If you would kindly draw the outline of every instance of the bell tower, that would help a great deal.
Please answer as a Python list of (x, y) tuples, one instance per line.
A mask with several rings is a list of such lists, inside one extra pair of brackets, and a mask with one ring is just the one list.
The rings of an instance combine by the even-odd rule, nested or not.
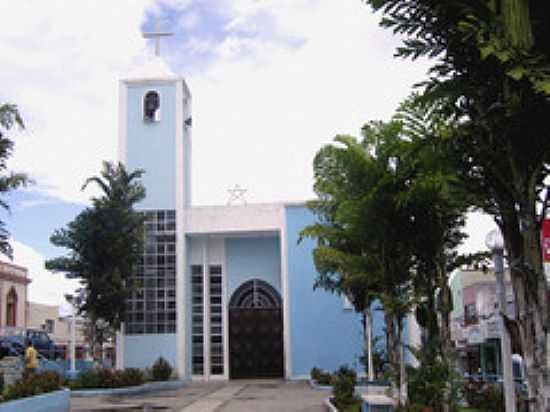
[(181, 377), (187, 377), (185, 330), (186, 319), (184, 304), (186, 294), (185, 279), (185, 258), (186, 252), (184, 218), (185, 211), (191, 204), (191, 94), (183, 77), (175, 75), (158, 55), (158, 38), (167, 34), (158, 32), (144, 35), (157, 38), (156, 54), (119, 83), (119, 159), (130, 171), (142, 168), (145, 172), (141, 180), (146, 190), (146, 198), (136, 207), (146, 215), (143, 260), (135, 270), (135, 289), (127, 303), (127, 314), (122, 332), (117, 336), (117, 368), (135, 362), (134, 342), (148, 342), (158, 350), (138, 354), (144, 367), (150, 365), (160, 356), (168, 359)]
[(165, 64), (155, 58), (139, 71), (144, 73), (139, 77), (125, 79), (120, 82), (119, 121), (119, 160), (126, 165), (129, 170), (141, 169), (146, 170), (142, 180), (147, 192), (146, 197), (140, 206), (143, 210), (175, 209), (179, 199), (185, 208), (191, 204), (190, 176), (191, 144), (191, 95), (184, 79), (158, 71)]

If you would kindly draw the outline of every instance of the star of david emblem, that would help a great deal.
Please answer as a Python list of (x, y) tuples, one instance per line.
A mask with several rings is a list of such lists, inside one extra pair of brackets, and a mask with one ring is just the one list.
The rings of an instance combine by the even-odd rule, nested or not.
[(228, 188), (229, 198), (226, 205), (230, 206), (239, 203), (246, 206), (247, 202), (245, 196), (247, 189), (241, 188), (237, 183), (233, 188), (229, 189)]

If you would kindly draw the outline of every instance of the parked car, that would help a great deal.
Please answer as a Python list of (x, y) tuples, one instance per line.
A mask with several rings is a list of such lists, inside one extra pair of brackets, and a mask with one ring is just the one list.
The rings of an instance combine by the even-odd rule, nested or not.
[(63, 356), (63, 350), (52, 341), (47, 332), (43, 330), (27, 329), (14, 329), (10, 331), (4, 331), (3, 336), (0, 336), (0, 353), (3, 355), (12, 355), (19, 356), (23, 354), (28, 343), (32, 343), (38, 353), (48, 359), (56, 359)]

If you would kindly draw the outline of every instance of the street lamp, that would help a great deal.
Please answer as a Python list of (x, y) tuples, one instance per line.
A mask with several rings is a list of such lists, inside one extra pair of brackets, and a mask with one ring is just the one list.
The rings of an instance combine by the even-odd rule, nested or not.
[(498, 318), (500, 322), (501, 338), (501, 351), (503, 374), (503, 389), (505, 400), (505, 412), (516, 412), (515, 393), (515, 388), (513, 378), (511, 344), (510, 336), (505, 324), (504, 317), (506, 313), (507, 304), (504, 280), (504, 240), (499, 229), (494, 229), (488, 233), (485, 239), (486, 244), (493, 256), (494, 269), (496, 280), (496, 284), (499, 313)]
[(77, 308), (80, 307), (84, 299), (84, 290), (80, 289), (77, 295), (72, 297), (71, 303), (72, 305), (71, 328), (70, 331), (71, 335), (70, 342), (70, 353), (71, 361), (69, 373), (72, 376), (77, 376), (78, 372), (76, 368), (76, 325), (77, 321), (76, 316), (77, 312)]

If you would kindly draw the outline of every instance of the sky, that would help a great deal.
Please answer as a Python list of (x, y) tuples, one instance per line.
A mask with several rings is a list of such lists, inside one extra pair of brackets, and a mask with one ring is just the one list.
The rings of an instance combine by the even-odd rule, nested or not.
[[(161, 56), (173, 71), (185, 77), (193, 97), (193, 152), (192, 189), (193, 205), (226, 204), (229, 189), (237, 184), (246, 189), (247, 202), (298, 201), (313, 198), (312, 160), (316, 152), (338, 134), (358, 135), (362, 125), (370, 120), (387, 120), (415, 83), (424, 79), (430, 63), (425, 61), (409, 62), (392, 57), (399, 40), (378, 26), (379, 17), (359, 0), (48, 0), (24, 0), (15, 2), (0, 2), (0, 102), (17, 103), (25, 120), (26, 130), (12, 133), (17, 145), (9, 168), (30, 174), (35, 184), (9, 196), (12, 212), (4, 217), (13, 236), (15, 263), (28, 267), (32, 281), (29, 291), (30, 300), (58, 305), (75, 284), (45, 270), (43, 260), (64, 254), (49, 243), (50, 235), (73, 219), (94, 194), (93, 189), (80, 190), (85, 179), (99, 172), (102, 160), (117, 160), (118, 82), (150, 56), (153, 45), (142, 37), (142, 32), (152, 30), (158, 21), (162, 30), (175, 33), (161, 42)], [(473, 215), (466, 226), (470, 236), (462, 250), (474, 252), (483, 248), (483, 237), (494, 226), (487, 216)]]

